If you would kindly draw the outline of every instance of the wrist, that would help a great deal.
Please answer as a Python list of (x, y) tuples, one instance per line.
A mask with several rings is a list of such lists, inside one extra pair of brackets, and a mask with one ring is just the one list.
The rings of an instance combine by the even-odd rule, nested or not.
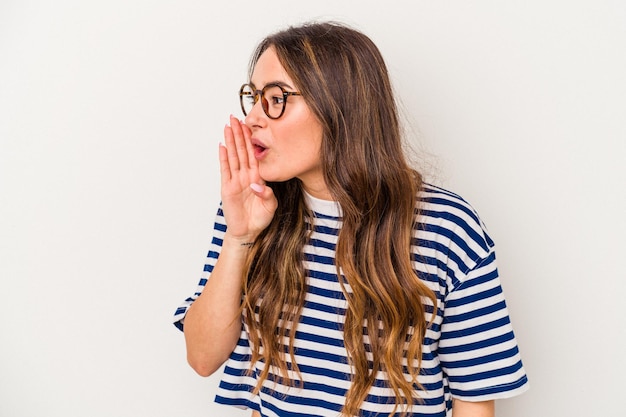
[(230, 236), (227, 232), (224, 236), (222, 247), (228, 246), (232, 248), (238, 248), (248, 250), (254, 245), (255, 239), (254, 237), (246, 236), (238, 237)]

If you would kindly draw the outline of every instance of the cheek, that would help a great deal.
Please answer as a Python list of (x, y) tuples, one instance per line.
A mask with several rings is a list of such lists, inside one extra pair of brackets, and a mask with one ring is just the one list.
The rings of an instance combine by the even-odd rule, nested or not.
[(280, 129), (275, 129), (274, 132), (275, 144), (279, 146), (284, 152), (291, 152), (296, 151), (310, 153), (319, 154), (321, 147), (321, 135), (315, 127), (307, 123), (300, 123), (287, 126), (284, 126)]
[(320, 158), (323, 133), (322, 126), (312, 114), (307, 109), (300, 112), (290, 114), (289, 120), (284, 120), (285, 123), (281, 123), (274, 126), (272, 133), (276, 143), (284, 152), (298, 152), (307, 153), (302, 155), (304, 158), (309, 159)]
[(319, 155), (321, 150), (323, 134), (322, 135), (323, 130), (320, 124), (314, 117), (310, 116), (307, 120), (307, 122), (303, 124), (303, 132), (306, 132), (304, 139), (310, 151), (314, 151), (316, 155)]
[(306, 135), (301, 137), (301, 141), (299, 143), (298, 150), (302, 153), (302, 157), (308, 160), (319, 160), (321, 153), (321, 138), (315, 135)]

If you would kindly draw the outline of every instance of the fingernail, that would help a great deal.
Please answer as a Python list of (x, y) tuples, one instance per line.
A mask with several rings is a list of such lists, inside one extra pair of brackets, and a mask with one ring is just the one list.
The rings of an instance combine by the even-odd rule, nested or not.
[(251, 183), (250, 186), (250, 188), (254, 191), (259, 193), (263, 191), (264, 189), (265, 188), (261, 185), (255, 183)]

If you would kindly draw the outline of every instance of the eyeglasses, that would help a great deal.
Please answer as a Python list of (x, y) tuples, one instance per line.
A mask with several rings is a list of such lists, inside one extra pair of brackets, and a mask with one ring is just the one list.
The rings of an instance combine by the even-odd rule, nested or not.
[(253, 107), (261, 97), (261, 105), (266, 115), (271, 119), (278, 119), (284, 114), (288, 96), (300, 96), (301, 92), (294, 92), (286, 91), (282, 86), (272, 83), (267, 85), (261, 90), (256, 90), (252, 84), (243, 84), (240, 89), (239, 94), (241, 107), (243, 112), (246, 116), (250, 113)]

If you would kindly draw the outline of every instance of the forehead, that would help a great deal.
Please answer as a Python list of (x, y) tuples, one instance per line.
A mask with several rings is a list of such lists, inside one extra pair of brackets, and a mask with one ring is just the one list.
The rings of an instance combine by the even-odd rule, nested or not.
[(274, 83), (285, 84), (289, 86), (293, 86), (293, 82), (280, 62), (276, 53), (273, 47), (270, 47), (262, 53), (255, 65), (250, 82), (258, 87), (256, 88), (262, 87), (270, 83)]

